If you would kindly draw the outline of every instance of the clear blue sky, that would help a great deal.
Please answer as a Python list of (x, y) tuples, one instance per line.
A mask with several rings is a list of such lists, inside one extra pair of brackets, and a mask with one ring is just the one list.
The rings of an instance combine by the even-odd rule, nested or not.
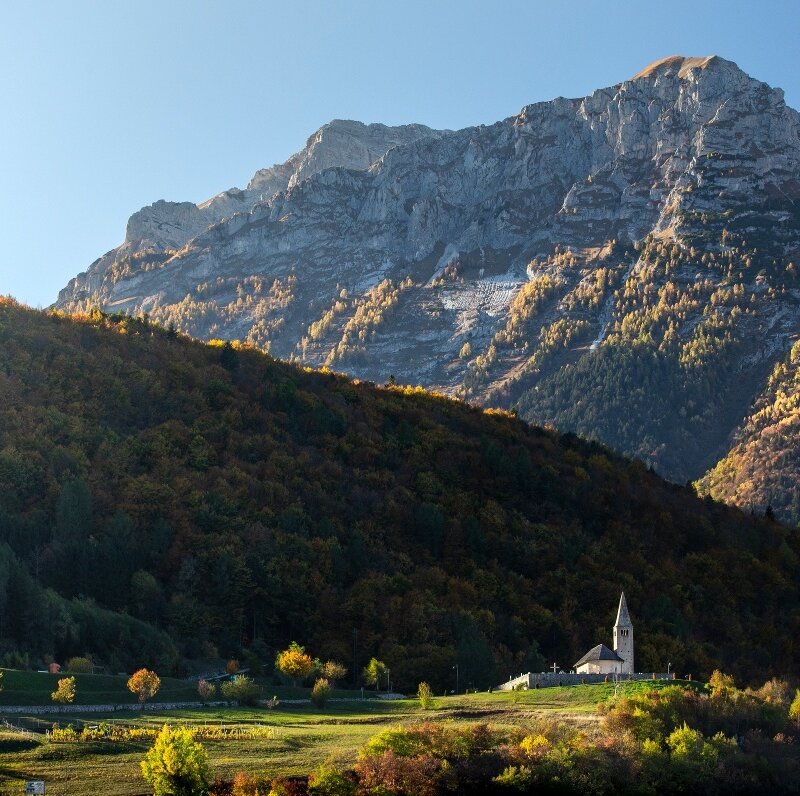
[(66, 281), (123, 239), (126, 220), (133, 211), (158, 199), (199, 201), (234, 185), (242, 187), (257, 168), (280, 162), (302, 146), (310, 133), (334, 117), (392, 124), (411, 122), (451, 128), (495, 121), (517, 112), (525, 104), (558, 96), (580, 96), (623, 80), (662, 56), (717, 54), (737, 62), (749, 74), (785, 90), (788, 104), (800, 109), (800, 4), (797, 0), (653, 1), (643, 0), (485, 0), (356, 0), (204, 2), (200, 0), (81, 1), (16, 0), (5, 3), (0, 31), (0, 292), (34, 305), (49, 305)]

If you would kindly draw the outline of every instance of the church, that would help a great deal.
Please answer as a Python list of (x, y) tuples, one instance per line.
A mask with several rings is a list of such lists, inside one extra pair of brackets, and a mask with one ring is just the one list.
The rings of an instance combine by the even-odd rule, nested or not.
[(633, 628), (625, 598), (624, 591), (621, 595), (616, 619), (613, 629), (613, 650), (601, 643), (589, 650), (574, 666), (575, 672), (579, 674), (634, 674), (634, 643)]

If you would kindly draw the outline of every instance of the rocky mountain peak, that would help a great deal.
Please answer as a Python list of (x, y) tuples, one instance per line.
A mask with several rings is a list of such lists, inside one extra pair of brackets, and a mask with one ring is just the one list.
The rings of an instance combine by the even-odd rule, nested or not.
[[(59, 307), (141, 311), (198, 337), (239, 339), (281, 356), (379, 381), (391, 375), (489, 404), (516, 405), (527, 418), (597, 437), (621, 450), (641, 456), (679, 480), (700, 475), (710, 464), (800, 326), (800, 115), (785, 105), (782, 92), (752, 78), (725, 58), (672, 56), (653, 63), (631, 79), (580, 98), (535, 103), (494, 124), (449, 132), (336, 120), (320, 128), (287, 163), (257, 172), (245, 191), (231, 190), (201, 205), (158, 203), (133, 215), (126, 244), (99, 260), (60, 292)], [(610, 378), (626, 383), (624, 394), (607, 383)]]
[(695, 57), (689, 57), (677, 55), (671, 55), (653, 62), (635, 75), (632, 80), (648, 78), (656, 78), (660, 76), (670, 76), (675, 75), (679, 78), (683, 79), (687, 77), (691, 69), (703, 69), (724, 63), (732, 65), (738, 69), (733, 62), (725, 61), (716, 55)]

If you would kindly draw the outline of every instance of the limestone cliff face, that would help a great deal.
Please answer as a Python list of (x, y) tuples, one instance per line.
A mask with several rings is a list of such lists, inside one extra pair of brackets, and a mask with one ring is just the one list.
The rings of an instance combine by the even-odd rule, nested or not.
[[(59, 295), (58, 304), (68, 304), (91, 296), (91, 300), (102, 303), (115, 284), (133, 280), (134, 290), (139, 298), (139, 272), (148, 270), (148, 265), (169, 257), (211, 226), (238, 213), (249, 212), (255, 205), (271, 201), (280, 192), (328, 168), (366, 169), (390, 148), (439, 133), (421, 125), (410, 125), (392, 128), (379, 124), (367, 125), (353, 121), (333, 120), (309, 138), (304, 148), (284, 163), (257, 171), (245, 189), (232, 188), (198, 205), (188, 202), (169, 202), (160, 200), (136, 212), (128, 220), (124, 244), (95, 261), (86, 272), (75, 278)], [(127, 303), (136, 304), (136, 296), (130, 296)]]
[[(560, 423), (652, 461), (673, 477), (696, 476), (723, 451), (727, 435), (743, 416), (771, 365), (797, 331), (797, 288), (793, 270), (800, 240), (800, 115), (785, 105), (782, 92), (751, 78), (725, 59), (674, 57), (654, 63), (632, 79), (580, 99), (558, 99), (526, 106), (519, 114), (491, 125), (443, 133), (415, 125), (399, 128), (334, 121), (310, 138), (305, 148), (285, 164), (258, 172), (244, 191), (229, 191), (201, 205), (158, 203), (132, 216), (124, 245), (101, 258), (60, 292), (58, 306), (77, 310), (95, 303), (108, 310), (144, 311), (195, 336), (243, 339), (279, 355), (381, 381), (390, 376), (489, 402), (518, 406), (534, 421)], [(686, 417), (649, 414), (633, 433), (621, 400), (587, 401), (569, 380), (578, 363), (588, 372), (609, 352), (644, 348), (675, 371), (671, 404)], [(695, 386), (693, 367), (739, 371), (738, 387), (724, 381)], [(675, 422), (685, 431), (685, 439), (656, 434), (652, 428)], [(695, 406), (705, 392), (722, 396), (705, 415)]]

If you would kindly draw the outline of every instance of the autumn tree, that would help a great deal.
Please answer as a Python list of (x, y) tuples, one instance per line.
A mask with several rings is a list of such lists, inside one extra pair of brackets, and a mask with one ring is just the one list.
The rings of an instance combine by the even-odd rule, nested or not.
[(367, 685), (374, 685), (377, 691), (383, 677), (387, 676), (388, 670), (386, 664), (373, 657), (366, 666), (363, 671), (363, 679)]
[(197, 691), (202, 703), (204, 704), (214, 696), (217, 690), (217, 686), (215, 684), (204, 679), (199, 679), (197, 687)]
[(340, 662), (332, 660), (328, 660), (323, 665), (321, 669), (322, 676), (330, 682), (334, 686), (336, 681), (344, 679), (347, 674), (347, 668)]
[(297, 680), (303, 680), (310, 675), (314, 667), (314, 663), (311, 657), (305, 652), (305, 648), (292, 641), (287, 649), (277, 654), (275, 665), (277, 669), (283, 674), (291, 679), (295, 685)]
[(127, 682), (127, 686), (130, 691), (136, 695), (139, 702), (143, 709), (144, 703), (158, 692), (161, 682), (157, 674), (145, 668), (142, 668), (134, 673)]
[(206, 750), (200, 743), (196, 742), (190, 729), (183, 727), (172, 730), (169, 725), (164, 725), (153, 745), (140, 765), (144, 779), (153, 787), (155, 796), (194, 796), (207, 793), (210, 777)]
[(69, 677), (58, 679), (57, 689), (51, 693), (51, 699), (55, 702), (63, 704), (69, 704), (73, 702), (76, 694), (76, 678), (73, 676)]
[(735, 682), (733, 676), (725, 674), (719, 670), (714, 670), (705, 687), (711, 692), (712, 698), (726, 698), (736, 691)]

